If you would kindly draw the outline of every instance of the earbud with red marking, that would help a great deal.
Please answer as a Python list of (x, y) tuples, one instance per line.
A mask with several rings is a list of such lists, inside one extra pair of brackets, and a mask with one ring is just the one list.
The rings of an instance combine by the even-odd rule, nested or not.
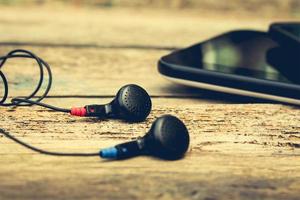
[(86, 105), (85, 107), (77, 108), (72, 108), (70, 114), (77, 116), (96, 117), (104, 119), (104, 118), (121, 119), (132, 122), (137, 122), (145, 120), (149, 114), (151, 110), (152, 105), (150, 96), (144, 89), (137, 85), (131, 84), (122, 87), (118, 92), (114, 100), (109, 103), (105, 105)]

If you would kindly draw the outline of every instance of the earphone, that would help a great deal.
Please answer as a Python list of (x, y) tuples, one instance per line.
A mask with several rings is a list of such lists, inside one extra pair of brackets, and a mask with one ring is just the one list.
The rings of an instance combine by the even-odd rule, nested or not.
[(116, 95), (113, 101), (105, 105), (88, 105), (84, 107), (78, 108), (72, 108), (70, 111), (71, 115), (80, 116), (89, 116), (101, 118), (109, 118), (122, 119), (131, 122), (137, 122), (145, 120), (149, 114), (152, 106), (151, 99), (147, 92), (142, 88), (138, 85), (130, 84), (131, 85), (126, 85), (121, 88)]
[(150, 129), (146, 135), (136, 140), (120, 144), (113, 147), (103, 149), (98, 152), (92, 153), (67, 153), (46, 151), (32, 146), (14, 137), (10, 133), (0, 128), (0, 133), (19, 144), (38, 153), (55, 156), (80, 156), (84, 157), (95, 156), (99, 156), (105, 159), (125, 159), (133, 157), (140, 155), (149, 155), (164, 159), (170, 160), (174, 160), (182, 158), (188, 149), (189, 145), (189, 134), (187, 129), (183, 122), (177, 118), (173, 116), (169, 115), (164, 115), (155, 120)]
[[(4, 84), (4, 93), (0, 102), (0, 106), (26, 106), (37, 105), (61, 112), (69, 113), (76, 116), (105, 118), (114, 119), (122, 119), (129, 122), (139, 122), (145, 120), (151, 111), (152, 105), (150, 96), (144, 89), (137, 85), (131, 84), (123, 86), (117, 93), (115, 97), (110, 103), (103, 105), (88, 105), (78, 108), (65, 109), (46, 104), (40, 102), (46, 97), (50, 90), (52, 83), (52, 75), (50, 66), (43, 60), (31, 52), (24, 50), (15, 50), (10, 52), (5, 56), (0, 57), (0, 70), (9, 58), (28, 58), (35, 59), (39, 66), (40, 72), (40, 80), (35, 90), (28, 96), (24, 98), (13, 98), (10, 103), (5, 103), (8, 97), (8, 82), (4, 74), (0, 71), (0, 75)], [(161, 116), (152, 124), (151, 128), (145, 136), (134, 141), (123, 143), (110, 148), (103, 149), (96, 153), (66, 153), (46, 151), (32, 146), (16, 138), (6, 131), (0, 128), (0, 133), (19, 144), (34, 151), (44, 154), (59, 156), (99, 156), (106, 159), (123, 159), (145, 154), (154, 156), (165, 159), (178, 159), (183, 157), (189, 146), (189, 136), (188, 131), (184, 123), (174, 116), (168, 115)], [(31, 100), (39, 91), (44, 79), (44, 68), (48, 75), (48, 83), (44, 92), (40, 97), (35, 100)]]
[(123, 143), (110, 148), (107, 148), (100, 151), (100, 157), (110, 159), (124, 159), (132, 157), (139, 155), (150, 155), (164, 159), (173, 160), (177, 159), (182, 158), (188, 149), (189, 145), (189, 134), (187, 129), (183, 122), (177, 118), (171, 115), (164, 115), (155, 120), (146, 135), (134, 141)]
[[(35, 59), (39, 66), (40, 70), (40, 79), (38, 84), (35, 90), (28, 96), (24, 98), (13, 98), (10, 103), (4, 103), (7, 99), (8, 95), (8, 84), (7, 80), (2, 72), (0, 71), (0, 75), (3, 81), (4, 85), (4, 93), (3, 97), (0, 101), (0, 106), (26, 106), (37, 105), (60, 112), (70, 113), (71, 115), (80, 116), (104, 118), (117, 119), (122, 119), (126, 121), (133, 122), (137, 122), (145, 120), (149, 114), (151, 110), (152, 105), (150, 96), (144, 89), (137, 85), (131, 84), (123, 86), (118, 92), (115, 98), (111, 103), (104, 105), (88, 105), (84, 107), (80, 108), (76, 108), (68, 109), (60, 108), (47, 104), (39, 102), (44, 99), (50, 91), (52, 83), (52, 74), (51, 70), (50, 65), (40, 58), (31, 52), (24, 50), (16, 50), (9, 52), (6, 56), (0, 57), (0, 69), (1, 69), (7, 60), (13, 58), (28, 58)], [(46, 89), (41, 97), (40, 96), (36, 101), (31, 100), (39, 91), (44, 80), (44, 73), (45, 75), (44, 67), (48, 75), (48, 81)]]

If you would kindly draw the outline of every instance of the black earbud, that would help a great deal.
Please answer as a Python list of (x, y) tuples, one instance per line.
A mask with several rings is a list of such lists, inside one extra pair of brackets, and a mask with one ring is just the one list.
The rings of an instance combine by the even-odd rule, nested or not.
[[(8, 96), (8, 81), (0, 70), (0, 77), (4, 83), (4, 96), (0, 101), (0, 106), (25, 106), (38, 105), (55, 111), (67, 113), (77, 116), (89, 116), (103, 118), (109, 118), (122, 119), (127, 121), (136, 122), (145, 120), (149, 114), (152, 106), (151, 99), (147, 92), (139, 86), (132, 84), (124, 86), (119, 90), (113, 101), (105, 105), (86, 105), (85, 107), (68, 109), (56, 107), (48, 104), (40, 103), (47, 95), (50, 90), (52, 83), (52, 75), (50, 65), (33, 53), (26, 50), (19, 49), (11, 51), (5, 56), (0, 56), (0, 69), (4, 65), (7, 59), (16, 58), (30, 58), (36, 60), (41, 71), (39, 83), (33, 93), (23, 98), (13, 98), (10, 103), (5, 103)], [(123, 159), (145, 154), (154, 156), (165, 159), (174, 160), (183, 157), (189, 146), (189, 135), (186, 126), (176, 117), (170, 115), (166, 115), (157, 119), (152, 125), (148, 133), (143, 137), (133, 141), (117, 145), (113, 147), (104, 149), (99, 152), (87, 153), (69, 153), (49, 151), (38, 148), (31, 145), (16, 138), (8, 132), (0, 128), (0, 133), (20, 145), (33, 151), (43, 154), (55, 156), (76, 156), (80, 157), (97, 156), (108, 159)], [(43, 84), (44, 76), (44, 69), (48, 74), (48, 81), (45, 92), (37, 99), (35, 97)]]
[(101, 150), (99, 155), (103, 158), (110, 159), (124, 159), (140, 155), (150, 155), (169, 160), (174, 160), (182, 158), (188, 149), (189, 145), (189, 134), (187, 129), (183, 122), (177, 118), (173, 116), (169, 115), (164, 115), (156, 120), (152, 125), (150, 130), (145, 136), (134, 141), (129, 142), (117, 145), (113, 147)]
[(70, 114), (78, 116), (90, 116), (102, 118), (109, 118), (122, 119), (128, 121), (137, 122), (145, 120), (149, 114), (151, 110), (152, 105), (150, 96), (144, 89), (137, 85), (131, 84), (122, 87), (118, 92), (116, 96), (113, 101), (108, 104), (104, 105), (88, 105), (82, 108), (72, 108)]
[(8, 138), (21, 145), (33, 151), (43, 154), (55, 156), (73, 156), (82, 157), (99, 156), (106, 159), (124, 159), (140, 155), (150, 155), (169, 160), (174, 160), (182, 158), (188, 149), (189, 145), (189, 134), (187, 129), (183, 122), (177, 118), (170, 115), (166, 115), (159, 118), (152, 124), (151, 128), (147, 134), (143, 137), (139, 138), (136, 140), (120, 144), (113, 147), (103, 149), (99, 152), (87, 153), (69, 153), (49, 151), (38, 148), (24, 142), (18, 139), (13, 136), (8, 132), (0, 128), (0, 134), (4, 135)]

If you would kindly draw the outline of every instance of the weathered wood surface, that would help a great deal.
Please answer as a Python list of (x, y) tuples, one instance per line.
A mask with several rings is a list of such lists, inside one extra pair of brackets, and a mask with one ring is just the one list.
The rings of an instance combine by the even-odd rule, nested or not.
[[(120, 121), (101, 121), (90, 119), (78, 118), (37, 108), (33, 109), (23, 108), (13, 110), (1, 109), (1, 126), (27, 142), (46, 149), (70, 152), (85, 152), (98, 151), (100, 147), (105, 147), (141, 136), (148, 130), (154, 118), (166, 113), (174, 114), (181, 118), (187, 125), (191, 135), (191, 147), (186, 157), (181, 161), (168, 162), (146, 157), (142, 157), (120, 162), (107, 162), (94, 158), (64, 158), (50, 157), (36, 154), (21, 147), (4, 138), (0, 138), (1, 146), (0, 194), (3, 199), (54, 199), (100, 199), (138, 199), (142, 198), (151, 199), (225, 199), (232, 198), (255, 199), (259, 198), (274, 199), (298, 199), (300, 186), (300, 163), (299, 132), (300, 110), (291, 107), (267, 104), (261, 105), (249, 105), (201, 104), (182, 101), (154, 99), (153, 112), (146, 122), (135, 124), (127, 124)], [(83, 99), (61, 100), (55, 99), (48, 102), (62, 106), (67, 106), (71, 102), (77, 104), (94, 102), (98, 99), (81, 100)], [(108, 102), (107, 99), (100, 102)]]
[[(247, 101), (249, 100), (223, 94), (185, 87), (176, 85), (164, 79), (157, 71), (157, 62), (160, 57), (167, 54), (169, 51), (162, 51), (129, 49), (124, 50), (77, 48), (56, 48), (42, 47), (20, 46), (3, 46), (0, 51), (4, 54), (16, 48), (28, 49), (34, 52), (49, 63), (51, 67), (53, 75), (53, 83), (49, 96), (60, 97), (84, 96), (101, 97), (114, 96), (120, 87), (126, 84), (132, 83), (140, 85), (146, 89), (151, 96), (162, 97), (201, 97), (202, 100), (221, 101), (228, 99), (234, 102)], [(16, 59), (7, 61), (2, 70), (10, 83), (9, 96), (29, 95), (35, 88), (39, 79), (39, 70), (35, 60)], [(3, 90), (1, 85), (0, 92)]]
[[(234, 29), (245, 28), (267, 30), (270, 23), (275, 20), (279, 19), (268, 17), (263, 18), (254, 14), (245, 16), (241, 13), (239, 16), (228, 13), (212, 13), (209, 11), (205, 12), (196, 10), (170, 10), (149, 10), (141, 8), (125, 9), (84, 9), (52, 8), (26, 8), (22, 7), (18, 8), (9, 8), (1, 7), (1, 16), (0, 29), (6, 31), (1, 31), (0, 36), (2, 42), (37, 42), (55, 44), (72, 44), (109, 45), (121, 46), (126, 45), (177, 46), (185, 46), (206, 39), (222, 32)], [(282, 16), (279, 20), (297, 20)]]
[[(32, 50), (51, 64), (54, 75), (54, 84), (50, 96), (57, 96), (44, 101), (62, 107), (108, 102), (122, 84), (130, 83), (138, 83), (147, 89), (153, 97), (153, 111), (147, 121), (139, 124), (128, 124), (121, 121), (103, 121), (69, 116), (65, 114), (52, 112), (38, 107), (10, 109), (0, 108), (0, 127), (10, 131), (20, 139), (45, 149), (68, 152), (89, 152), (143, 135), (149, 128), (155, 118), (164, 114), (173, 114), (181, 118), (187, 125), (191, 135), (191, 147), (183, 160), (169, 162), (147, 157), (141, 157), (119, 162), (109, 162), (94, 158), (71, 158), (51, 157), (37, 154), (21, 147), (4, 137), (0, 137), (0, 199), (230, 199), (300, 199), (300, 109), (276, 104), (233, 104), (237, 101), (227, 96), (174, 86), (160, 77), (156, 70), (157, 59), (169, 51), (163, 50), (148, 50), (136, 48), (113, 48), (66, 46), (36, 45), (43, 41), (52, 44), (62, 44), (133, 45), (149, 45), (184, 46), (232, 28), (252, 27), (266, 30), (269, 20), (243, 18), (239, 19), (229, 19), (231, 23), (225, 23), (222, 17), (215, 16), (209, 19), (205, 17), (197, 17), (196, 14), (159, 12), (155, 15), (150, 11), (137, 12), (105, 10), (99, 11), (79, 11), (17, 10), (2, 8), (0, 20), (0, 29), (0, 42), (34, 42), (35, 45), (19, 46), (0, 46), (0, 55), (13, 48), (24, 48)], [(31, 91), (35, 72), (32, 62), (12, 61), (2, 70), (8, 75), (11, 85), (11, 95), (24, 95)], [(98, 96), (98, 98), (74, 98), (83, 96)]]
[[(141, 85), (147, 89), (151, 95), (164, 95), (171, 96), (178, 95), (182, 96), (193, 95), (200, 96), (180, 88), (178, 89), (158, 75), (157, 68), (157, 63), (160, 57), (169, 53), (169, 48), (187, 46), (230, 30), (239, 29), (250, 29), (267, 30), (270, 23), (276, 19), (270, 18), (260, 19), (242, 15), (238, 17), (225, 14), (214, 15), (207, 13), (200, 15), (194, 10), (172, 12), (164, 10), (160, 11), (152, 11), (140, 9), (140, 12), (125, 9), (113, 10), (51, 9), (34, 9), (14, 8), (16, 9), (1, 8), (0, 31), (0, 55), (6, 54), (10, 50), (18, 48), (29, 49), (47, 61), (52, 67), (54, 78), (53, 88), (50, 95), (114, 95), (116, 88), (127, 83), (134, 82)], [(38, 74), (38, 70), (31, 70), (36, 67), (36, 63), (22, 60), (7, 63), (3, 70), (11, 81), (11, 95), (25, 95), (32, 91), (37, 79), (31, 77)], [(292, 20), (286, 17), (279, 20)], [(17, 43), (17, 46), (7, 45)], [(26, 47), (19, 44), (28, 44)]]

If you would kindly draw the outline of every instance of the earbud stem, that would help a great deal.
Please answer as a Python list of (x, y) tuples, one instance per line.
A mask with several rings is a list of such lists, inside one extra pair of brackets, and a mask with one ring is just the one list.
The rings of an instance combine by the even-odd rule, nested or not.
[(85, 107), (86, 111), (86, 115), (84, 116), (87, 116), (103, 118), (107, 117), (111, 111), (111, 107), (108, 103), (107, 105), (86, 105)]
[(133, 157), (144, 154), (145, 152), (144, 143), (143, 138), (142, 138), (137, 139), (137, 140), (124, 143), (117, 145), (113, 147), (104, 149), (100, 151), (100, 157), (108, 159), (125, 159)]

